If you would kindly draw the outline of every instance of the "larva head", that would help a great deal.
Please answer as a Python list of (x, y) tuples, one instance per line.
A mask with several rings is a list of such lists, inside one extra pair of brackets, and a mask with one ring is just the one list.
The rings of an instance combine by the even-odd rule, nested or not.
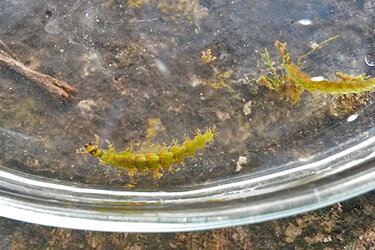
[(86, 145), (85, 143), (85, 148), (87, 152), (95, 156), (101, 155), (100, 154), (100, 150), (99, 150), (97, 145), (92, 145), (91, 143), (87, 143)]
[(99, 150), (99, 139), (98, 135), (95, 134), (96, 140), (95, 145), (92, 145), (90, 142), (84, 145), (85, 148), (83, 149), (77, 149), (76, 152), (78, 154), (88, 154), (88, 153), (98, 157), (101, 153), (101, 150)]
[(78, 154), (91, 154), (95, 156), (99, 156), (101, 152), (100, 150), (99, 150), (97, 145), (93, 145), (90, 143), (88, 143), (84, 145), (84, 149), (77, 149), (76, 152)]
[(98, 135), (95, 134), (96, 140), (95, 145), (92, 145), (90, 142), (84, 145), (85, 149), (83, 152), (79, 152), (82, 153), (88, 153), (93, 155), (97, 157), (99, 157), (101, 154), (101, 150), (99, 148), (99, 139)]
[(205, 137), (206, 141), (207, 142), (211, 141), (214, 135), (215, 136), (217, 135), (216, 128), (216, 124), (215, 126), (214, 124), (212, 128), (207, 130), (203, 135)]

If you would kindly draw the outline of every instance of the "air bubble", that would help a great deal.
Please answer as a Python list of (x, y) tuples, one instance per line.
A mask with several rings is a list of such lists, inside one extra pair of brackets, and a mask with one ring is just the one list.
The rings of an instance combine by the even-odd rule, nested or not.
[(367, 54), (365, 57), (365, 62), (368, 66), (373, 67), (375, 66), (375, 55), (371, 54)]
[(355, 121), (358, 117), (358, 114), (354, 114), (352, 115), (347, 118), (347, 122), (351, 122)]
[(308, 19), (300, 19), (302, 20), (298, 20), (297, 23), (301, 25), (308, 26), (308, 25), (312, 25), (312, 21)]

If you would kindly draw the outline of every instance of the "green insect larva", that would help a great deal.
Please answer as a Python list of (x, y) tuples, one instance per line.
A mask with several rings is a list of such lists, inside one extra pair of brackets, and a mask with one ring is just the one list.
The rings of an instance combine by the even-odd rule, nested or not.
[(335, 73), (339, 77), (339, 81), (332, 81), (326, 80), (316, 81), (312, 80), (312, 77), (302, 72), (301, 69), (290, 60), (290, 56), (287, 52), (285, 43), (281, 43), (277, 41), (274, 46), (279, 49), (282, 57), (285, 70), (289, 79), (298, 85), (307, 90), (311, 92), (321, 92), (331, 94), (340, 94), (357, 93), (365, 91), (371, 91), (375, 86), (375, 78), (371, 79), (364, 79), (366, 75), (361, 75), (357, 77), (353, 77), (339, 73)]
[(157, 145), (155, 146), (156, 150), (146, 153), (134, 151), (131, 147), (125, 151), (120, 152), (116, 152), (114, 147), (111, 143), (107, 141), (108, 145), (108, 150), (99, 149), (99, 137), (95, 134), (96, 140), (95, 145), (89, 143), (85, 144), (85, 149), (79, 149), (75, 152), (82, 154), (91, 154), (100, 159), (100, 164), (110, 164), (119, 167), (129, 169), (129, 175), (131, 175), (137, 170), (146, 171), (144, 170), (149, 170), (153, 171), (155, 177), (159, 178), (163, 175), (159, 172), (159, 168), (170, 168), (173, 163), (182, 162), (186, 156), (191, 156), (199, 149), (204, 148), (207, 143), (213, 140), (213, 137), (217, 135), (216, 130), (215, 124), (212, 128), (208, 129), (203, 133), (198, 131), (193, 140), (188, 138), (180, 145), (175, 143), (169, 147)]
[(336, 73), (336, 77), (340, 78), (336, 81), (322, 80), (316, 80), (307, 74), (301, 71), (301, 59), (311, 54), (329, 42), (337, 38), (338, 35), (328, 39), (320, 44), (318, 46), (299, 58), (297, 65), (292, 62), (286, 48), (286, 43), (283, 43), (276, 41), (275, 46), (280, 52), (282, 57), (284, 71), (280, 76), (276, 66), (275, 68), (266, 49), (262, 57), (264, 61), (270, 69), (271, 75), (269, 76), (263, 75), (258, 78), (258, 83), (283, 95), (294, 103), (298, 102), (300, 99), (300, 95), (305, 89), (315, 95), (315, 92), (319, 92), (336, 95), (359, 93), (373, 90), (375, 86), (375, 78), (371, 79), (365, 79), (365, 73), (356, 77), (352, 77), (341, 73)]

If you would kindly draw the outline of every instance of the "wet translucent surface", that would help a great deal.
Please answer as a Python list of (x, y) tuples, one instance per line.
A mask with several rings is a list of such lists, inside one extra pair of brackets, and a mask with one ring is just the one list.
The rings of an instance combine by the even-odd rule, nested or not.
[[(355, 76), (363, 73), (375, 77), (374, 67), (369, 66), (364, 58), (374, 53), (374, 3), (370, 1), (320, 1), (316, 2), (296, 1), (163, 1), (108, 1), (1, 1), (0, 37), (11, 49), (20, 61), (56, 78), (68, 81), (77, 91), (71, 100), (62, 100), (5, 66), (0, 66), (0, 115), (0, 163), (4, 169), (67, 182), (73, 185), (87, 184), (105, 189), (164, 191), (178, 191), (208, 182), (218, 181), (269, 169), (281, 170), (282, 166), (294, 163), (299, 164), (372, 136), (370, 129), (374, 122), (373, 94), (365, 94), (365, 104), (352, 103), (353, 109), (347, 110), (331, 96), (317, 94), (315, 99), (310, 93), (304, 92), (299, 103), (292, 104), (277, 93), (258, 85), (256, 78), (268, 72), (260, 56), (265, 47), (276, 60), (278, 53), (273, 47), (275, 41), (287, 42), (289, 51), (295, 62), (315, 45), (337, 34), (341, 36), (307, 58), (304, 70), (313, 76), (321, 76), (333, 79), (335, 71)], [(77, 155), (74, 151), (93, 139), (96, 132), (101, 139), (101, 145), (106, 148), (105, 139), (109, 140), (119, 149), (126, 148), (132, 142), (145, 142), (150, 119), (161, 119), (152, 142), (169, 145), (176, 139), (181, 142), (187, 134), (193, 137), (195, 129), (203, 129), (216, 125), (219, 134), (211, 144), (199, 154), (186, 159), (184, 166), (174, 163), (172, 172), (163, 171), (164, 175), (158, 180), (150, 172), (130, 178), (126, 170), (107, 165), (99, 165), (98, 160), (90, 155)], [(210, 49), (217, 59), (207, 64), (202, 59), (202, 52)]]
[[(373, 69), (365, 65), (364, 58), (373, 47), (373, 23), (369, 12), (373, 7), (370, 2), (327, 1), (312, 4), (303, 2), (287, 1), (274, 2), (268, 1), (167, 1), (109, 2), (84, 4), (80, 2), (3, 1), (0, 6), (2, 10), (1, 37), (21, 60), (45, 73), (70, 82), (78, 91), (71, 101), (63, 101), (6, 67), (1, 67), (1, 135), (2, 139), (1, 164), (8, 168), (57, 179), (115, 187), (127, 186), (131, 181), (124, 170), (109, 166), (99, 166), (95, 157), (75, 155), (75, 150), (94, 138), (95, 132), (99, 135), (105, 148), (104, 139), (108, 139), (120, 150), (133, 142), (146, 140), (147, 120), (151, 118), (161, 119), (161, 126), (153, 142), (170, 144), (174, 139), (182, 140), (185, 134), (193, 135), (195, 129), (203, 129), (216, 124), (219, 135), (211, 146), (193, 159), (187, 159), (184, 167), (174, 164), (175, 172), (167, 173), (159, 180), (153, 180), (152, 174), (135, 178), (135, 189), (175, 189), (182, 185), (192, 185), (262, 168), (269, 168), (302, 158), (307, 158), (334, 148), (372, 125), (372, 117), (359, 116), (354, 130), (346, 129), (345, 119), (352, 114), (345, 114), (338, 118), (331, 115), (332, 98), (321, 94), (314, 100), (312, 95), (305, 92), (300, 103), (292, 105), (276, 93), (258, 85), (256, 79), (268, 69), (262, 64), (260, 55), (266, 47), (272, 55), (278, 55), (272, 44), (277, 40), (287, 42), (295, 60), (310, 49), (311, 44), (321, 42), (338, 33), (341, 37), (308, 58), (304, 71), (312, 75), (333, 78), (336, 71), (357, 75), (363, 72), (370, 74)], [(209, 49), (218, 58), (207, 65), (201, 58), (202, 51)], [(236, 164), (240, 156), (245, 157), (248, 163)], [(227, 86), (217, 88), (211, 85), (221, 81)], [(230, 75), (223, 80), (219, 75), (226, 72)]]

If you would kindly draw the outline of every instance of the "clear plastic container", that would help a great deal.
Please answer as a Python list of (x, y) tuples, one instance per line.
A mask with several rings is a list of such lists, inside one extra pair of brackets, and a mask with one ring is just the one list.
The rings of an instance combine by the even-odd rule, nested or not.
[[(306, 91), (301, 94), (301, 100), (294, 105), (279, 93), (258, 84), (258, 76), (270, 73), (261, 56), (265, 48), (276, 63), (278, 52), (273, 46), (276, 40), (287, 43), (293, 61), (330, 37), (341, 36), (305, 58), (303, 69), (307, 74), (333, 79), (335, 71), (355, 76), (365, 73), (374, 77), (374, 67), (369, 61), (374, 50), (372, 12), (375, 6), (371, 1), (327, 1), (315, 3), (296, 1), (152, 1), (113, 1), (84, 3), (80, 1), (33, 1), (1, 1), (0, 8), (3, 12), (0, 24), (0, 39), (19, 61), (31, 68), (70, 83), (77, 90), (70, 100), (53, 95), (30, 79), (5, 66), (0, 66), (0, 105), (2, 109), (0, 123), (0, 216), (47, 225), (90, 230), (140, 232), (163, 232), (205, 229), (259, 222), (305, 212), (356, 196), (375, 188), (374, 155), (375, 142), (373, 93), (366, 93), (347, 98), (318, 93), (314, 96)], [(76, 150), (99, 135), (101, 147), (106, 148), (105, 138), (122, 150), (135, 142), (141, 142), (135, 149), (157, 150), (156, 144), (170, 145), (176, 139), (180, 144), (188, 134), (191, 138), (197, 129), (203, 130), (216, 124), (218, 134), (213, 142), (180, 164), (174, 164), (172, 171), (162, 170), (161, 178), (155, 178), (151, 171), (130, 176), (126, 169), (100, 164), (93, 155), (75, 154)], [(212, 58), (201, 57), (211, 50)]]

